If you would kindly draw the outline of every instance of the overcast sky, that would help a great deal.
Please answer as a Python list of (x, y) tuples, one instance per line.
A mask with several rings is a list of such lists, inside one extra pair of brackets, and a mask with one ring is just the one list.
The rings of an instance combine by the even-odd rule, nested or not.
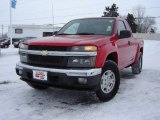
[[(153, 17), (160, 16), (159, 10), (160, 12), (160, 0), (99, 0), (95, 1), (91, 0), (17, 0), (17, 4), (16, 9), (12, 9), (13, 17), (13, 24), (51, 24), (53, 23), (52, 14), (52, 5), (53, 3), (54, 15), (54, 22), (55, 24), (64, 23), (76, 18), (91, 17), (97, 17), (102, 16), (105, 6), (109, 6), (113, 4), (114, 2), (119, 8), (119, 12), (122, 16), (127, 15), (128, 12), (132, 13), (134, 8), (139, 5), (145, 6), (146, 10), (146, 15), (153, 16), (155, 16)], [(4, 24), (5, 30), (6, 31), (7, 30), (7, 26), (9, 23), (9, 13), (10, 0), (0, 0), (0, 33), (1, 31), (1, 25)], [(157, 22), (157, 26), (160, 27), (160, 23), (158, 18), (156, 20)]]

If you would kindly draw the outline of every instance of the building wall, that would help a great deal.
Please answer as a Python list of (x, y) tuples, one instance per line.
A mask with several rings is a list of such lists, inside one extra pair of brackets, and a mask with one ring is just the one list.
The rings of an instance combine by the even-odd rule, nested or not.
[(151, 34), (149, 33), (136, 33), (132, 35), (136, 38), (138, 38), (146, 40), (160, 40), (160, 33)]
[(43, 32), (53, 32), (53, 29), (48, 29), (42, 28), (44, 29), (40, 28), (36, 29), (38, 28), (31, 29), (33, 28), (22, 28), (18, 27), (24, 31), (22, 32), (24, 33), (20, 34), (15, 33), (15, 29), (17, 28), (13, 28), (12, 30), (12, 34), (13, 38), (17, 38), (30, 37), (43, 37)]
[[(16, 39), (20, 39), (26, 37), (38, 37), (36, 38), (40, 37), (43, 37), (43, 32), (53, 32), (53, 27), (50, 25), (13, 25), (12, 28), (12, 35), (13, 41), (16, 41)], [(15, 29), (22, 29), (23, 31), (23, 32), (19, 34), (17, 33), (15, 33)], [(54, 31), (56, 31), (60, 29), (59, 27), (55, 27)], [(9, 31), (9, 27), (8, 30), (8, 37), (10, 36)]]

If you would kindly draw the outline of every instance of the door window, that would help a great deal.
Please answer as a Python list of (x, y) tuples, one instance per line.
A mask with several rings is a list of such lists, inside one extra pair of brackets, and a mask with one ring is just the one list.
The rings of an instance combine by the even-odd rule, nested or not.
[(120, 35), (120, 31), (125, 30), (126, 30), (126, 27), (123, 21), (119, 21), (118, 24), (118, 38)]

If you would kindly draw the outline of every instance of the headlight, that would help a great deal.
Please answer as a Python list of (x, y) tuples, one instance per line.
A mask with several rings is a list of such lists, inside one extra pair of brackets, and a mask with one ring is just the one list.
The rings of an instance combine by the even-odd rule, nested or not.
[(20, 61), (23, 62), (27, 62), (27, 55), (23, 53), (20, 53)]
[[(20, 61), (23, 62), (27, 62), (27, 55), (25, 53), (21, 53), (19, 50), (20, 57)], [(28, 45), (21, 43), (19, 45), (19, 49), (23, 49), (27, 50), (28, 49)]]
[(97, 47), (95, 46), (76, 46), (72, 47), (71, 51), (84, 52), (92, 52), (97, 51)]
[(68, 61), (68, 67), (95, 67), (95, 61), (96, 57), (70, 57)]
[(25, 43), (20, 43), (19, 46), (20, 49), (28, 49), (28, 45), (24, 44)]

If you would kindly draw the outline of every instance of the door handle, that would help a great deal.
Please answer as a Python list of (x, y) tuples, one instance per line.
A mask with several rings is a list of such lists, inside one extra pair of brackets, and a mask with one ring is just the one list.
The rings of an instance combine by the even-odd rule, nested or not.
[(132, 42), (128, 41), (128, 45), (131, 45), (131, 43)]

